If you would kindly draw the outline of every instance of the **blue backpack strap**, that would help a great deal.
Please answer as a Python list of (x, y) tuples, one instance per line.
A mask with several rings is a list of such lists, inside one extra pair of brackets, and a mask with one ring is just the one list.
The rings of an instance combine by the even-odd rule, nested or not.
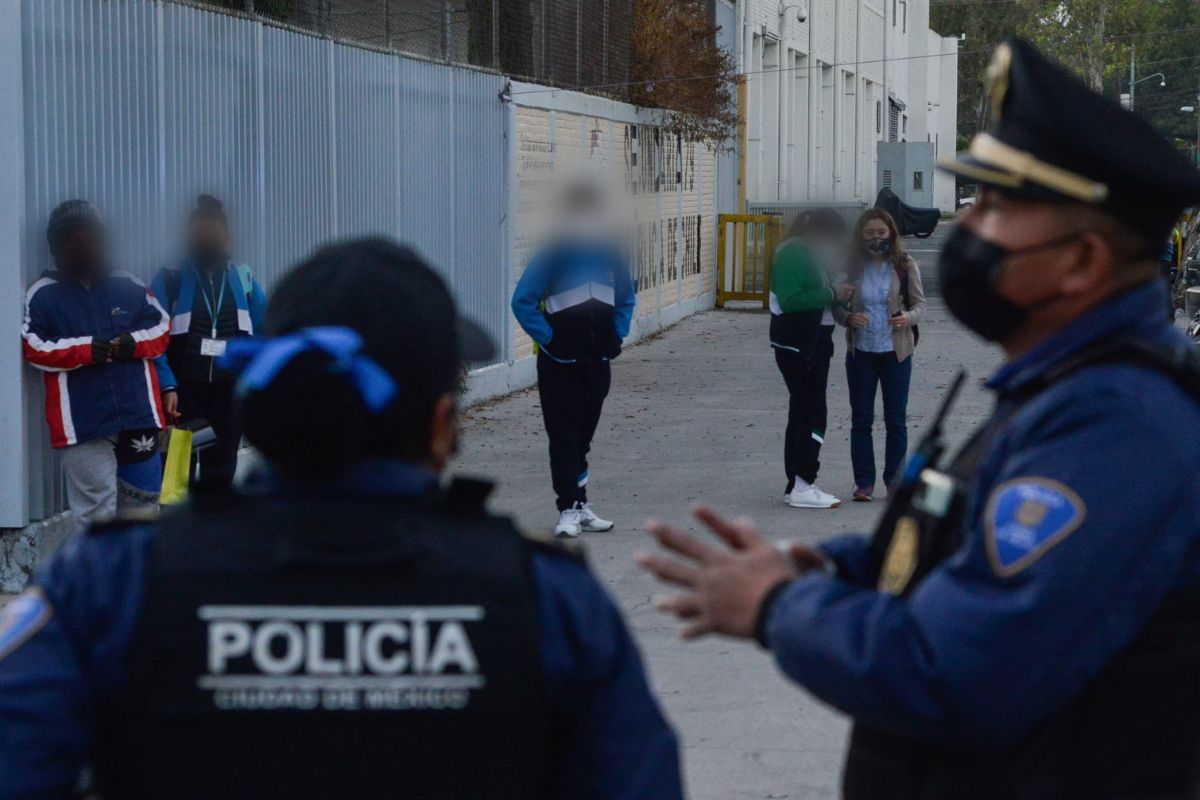
[(251, 270), (249, 266), (245, 264), (238, 263), (233, 265), (242, 289), (242, 293), (248, 298), (253, 294), (253, 279)]
[(172, 299), (171, 313), (172, 317), (171, 335), (185, 334), (190, 330), (192, 306), (193, 306), (196, 283), (193, 269), (185, 262), (180, 264), (179, 269), (172, 272), (177, 276), (176, 295)]
[(255, 333), (253, 323), (249, 309), (254, 287), (253, 280), (250, 269), (247, 265), (236, 263), (231, 265), (231, 270), (236, 276), (236, 285), (232, 277), (227, 278), (233, 290), (235, 303), (238, 310), (238, 328), (242, 333), (249, 334)]

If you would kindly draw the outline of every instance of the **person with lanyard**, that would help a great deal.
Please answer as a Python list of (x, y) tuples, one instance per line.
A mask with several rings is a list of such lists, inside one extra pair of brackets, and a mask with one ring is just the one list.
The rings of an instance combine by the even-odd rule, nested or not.
[(775, 249), (770, 277), (770, 344), (790, 397), (784, 438), (785, 500), (791, 507), (823, 509), (839, 507), (841, 500), (816, 486), (821, 446), (824, 441), (827, 414), (826, 395), (829, 366), (833, 353), (831, 305), (848, 299), (854, 288), (849, 285), (833, 286), (832, 275), (838, 262), (835, 256), (845, 225), (833, 209), (813, 209), (796, 216), (787, 236)]
[(199, 453), (197, 479), (207, 485), (220, 488), (232, 485), (243, 431), (234, 409), (234, 375), (220, 366), (219, 360), (233, 338), (254, 335), (261, 327), (266, 300), (263, 290), (246, 266), (231, 260), (229, 222), (221, 202), (210, 195), (200, 195), (187, 223), (188, 255), (177, 264), (161, 270), (152, 283), (153, 292), (165, 303), (171, 316), (171, 336), (168, 351), (155, 361), (168, 422), (186, 424), (204, 419), (212, 428), (217, 442)]
[(875, 489), (876, 465), (872, 431), (877, 387), (882, 393), (886, 434), (883, 480), (890, 494), (907, 450), (907, 406), (918, 327), (927, 307), (919, 265), (904, 251), (895, 221), (886, 210), (872, 207), (861, 215), (855, 227), (847, 272), (856, 289), (848, 305), (836, 306), (832, 314), (846, 329), (847, 352), (845, 361), (851, 411), (851, 457), (854, 481), (853, 501), (870, 502)]
[(939, 278), (946, 307), (967, 329), (1002, 348), (1007, 361), (987, 382), (997, 397), (994, 411), (948, 465), (940, 464), (939, 422), (914, 454), (873, 537), (853, 535), (781, 549), (744, 522), (728, 522), (708, 508), (698, 514), (727, 545), (717, 547), (661, 522), (651, 527), (659, 541), (684, 559), (644, 554), (642, 565), (685, 590), (659, 606), (687, 621), (689, 637), (715, 632), (760, 641), (788, 677), (855, 720), (841, 786), (845, 799), (1193, 798), (1200, 789), (1200, 512), (1196, 465), (1200, 448), (1200, 365), (1196, 351), (1161, 313), (1165, 293), (1157, 272), (1162, 243), (1179, 211), (1200, 199), (1200, 171), (1147, 121), (1101, 95), (1024, 41), (1012, 39), (998, 46), (984, 92), (990, 125), (948, 169), (981, 185), (979, 201), (959, 219), (940, 256)]
[(67, 796), (88, 763), (99, 796), (115, 798), (447, 798), (680, 800), (682, 793), (677, 741), (649, 690), (636, 646), (619, 612), (584, 561), (577, 544), (522, 535), (509, 520), (486, 511), (489, 482), (458, 479), (443, 486), (440, 475), (457, 449), (457, 401), (462, 363), (491, 357), (495, 345), (477, 325), (461, 317), (443, 280), (411, 250), (377, 238), (323, 247), (281, 280), (267, 311), (263, 338), (232, 340), (221, 367), (236, 373), (247, 435), (268, 465), (239, 492), (205, 492), (154, 524), (113, 524), (73, 538), (38, 570), (28, 589), (0, 610), (0, 794), (7, 798)]

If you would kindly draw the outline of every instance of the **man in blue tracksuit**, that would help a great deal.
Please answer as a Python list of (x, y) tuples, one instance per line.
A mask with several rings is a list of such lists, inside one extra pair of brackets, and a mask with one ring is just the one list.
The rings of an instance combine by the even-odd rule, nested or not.
[(488, 483), (458, 480), (440, 489), (439, 473), (456, 448), (455, 399), (462, 360), (488, 357), (493, 346), (479, 327), (458, 317), (447, 286), (411, 251), (383, 241), (359, 241), (324, 248), (282, 280), (266, 316), (267, 339), (240, 339), (229, 346), (248, 437), (270, 465), (249, 494), (205, 493), (155, 524), (115, 524), (75, 537), (38, 571), (29, 588), (0, 611), (0, 800), (69, 796), (86, 764), (100, 796), (116, 798), (419, 798), (529, 800), (682, 800), (677, 742), (648, 689), (636, 646), (618, 612), (572, 543), (527, 537), (484, 507)]
[(107, 259), (104, 221), (95, 206), (81, 199), (61, 203), (50, 215), (46, 235), (54, 265), (28, 289), (22, 334), (24, 359), (44, 374), (45, 412), (52, 447), (60, 453), (66, 484), (68, 505), (76, 521), (82, 525), (112, 517), (120, 510), (154, 513), (161, 485), (158, 433), (164, 423), (153, 360), (167, 348), (168, 320), (165, 311), (140, 280), (128, 273), (113, 270)]
[(620, 354), (623, 340), (629, 333), (636, 297), (627, 262), (612, 239), (599, 232), (595, 222), (601, 215), (601, 197), (593, 186), (582, 184), (569, 188), (562, 201), (567, 222), (563, 234), (537, 254), (524, 271), (511, 300), (516, 320), (536, 344), (539, 397), (549, 444), (552, 483), (560, 516), (554, 532), (559, 536), (576, 537), (583, 531), (609, 531), (614, 524), (597, 516), (587, 501), (589, 474), (587, 456), (611, 382), (610, 362)]
[(654, 526), (660, 541), (696, 564), (643, 555), (644, 565), (689, 591), (662, 604), (689, 621), (692, 635), (715, 631), (759, 639), (790, 678), (855, 719), (842, 783), (845, 798), (1194, 798), (1200, 787), (1200, 476), (1200, 358), (1161, 313), (1164, 293), (1156, 271), (1161, 242), (1180, 210), (1200, 198), (1200, 172), (1147, 122), (1099, 95), (1023, 41), (1011, 40), (1000, 46), (988, 72), (991, 125), (959, 159), (942, 167), (978, 181), (983, 191), (945, 243), (938, 268), (946, 308), (970, 331), (1001, 346), (1008, 360), (988, 383), (998, 399), (992, 414), (947, 466), (937, 464), (936, 437), (916, 451), (873, 538), (850, 535), (785, 555), (748, 527), (699, 512), (732, 547), (721, 551), (668, 526)]
[(264, 292), (247, 267), (230, 259), (229, 221), (220, 201), (210, 195), (200, 195), (187, 223), (188, 253), (178, 264), (161, 270), (152, 283), (153, 292), (163, 302), (171, 316), (170, 346), (156, 361), (164, 408), (169, 423), (207, 420), (216, 435), (216, 443), (199, 453), (197, 479), (209, 487), (228, 488), (233, 481), (242, 431), (234, 407), (233, 389), (235, 376), (220, 367), (217, 361), (233, 338), (254, 335), (261, 327), (266, 302)]

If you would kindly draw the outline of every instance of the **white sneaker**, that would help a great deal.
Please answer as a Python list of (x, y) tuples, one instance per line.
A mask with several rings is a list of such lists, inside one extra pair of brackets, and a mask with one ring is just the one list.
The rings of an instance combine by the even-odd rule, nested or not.
[(614, 526), (613, 522), (599, 517), (588, 504), (584, 504), (579, 510), (580, 518), (580, 525), (583, 531), (592, 532), (603, 532), (611, 530)]
[(837, 508), (841, 503), (840, 499), (823, 491), (813, 484), (804, 490), (795, 489), (785, 497), (787, 504), (797, 508), (811, 508), (820, 509)]
[(582, 512), (580, 508), (574, 507), (563, 510), (560, 514), (560, 519), (554, 530), (555, 536), (572, 538), (576, 538), (580, 535), (583, 529), (581, 524)]

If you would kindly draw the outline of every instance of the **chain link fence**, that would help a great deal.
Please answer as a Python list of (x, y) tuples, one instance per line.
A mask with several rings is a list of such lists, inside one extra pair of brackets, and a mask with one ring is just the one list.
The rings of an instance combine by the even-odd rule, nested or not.
[(518, 78), (549, 85), (577, 89), (627, 100), (633, 57), (632, 35), (635, 0), (192, 0), (199, 3), (258, 15), (336, 39), (447, 62), (493, 69)]

